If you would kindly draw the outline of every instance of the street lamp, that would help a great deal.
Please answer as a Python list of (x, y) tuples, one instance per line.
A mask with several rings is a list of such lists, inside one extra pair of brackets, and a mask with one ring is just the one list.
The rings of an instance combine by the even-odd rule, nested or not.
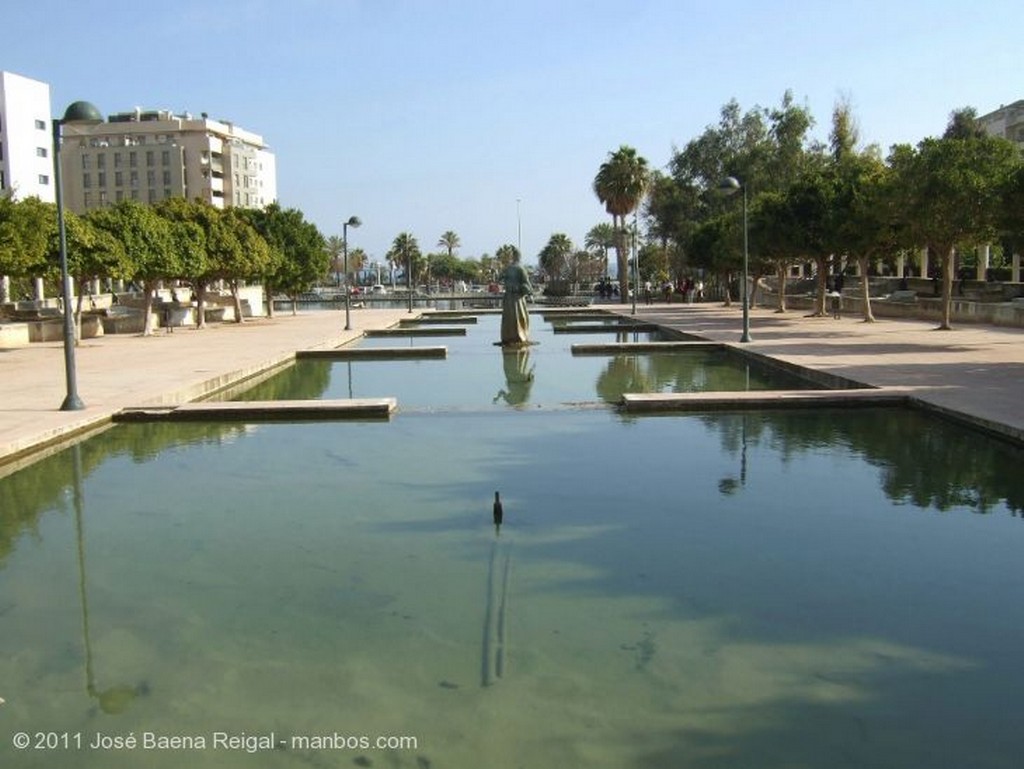
[(351, 330), (350, 313), (350, 305), (351, 287), (349, 286), (348, 267), (347, 238), (347, 231), (348, 227), (358, 228), (361, 224), (361, 220), (357, 216), (353, 215), (348, 220), (343, 223), (343, 264), (345, 275), (345, 301), (346, 319), (345, 330)]
[(68, 267), (65, 223), (64, 218), (60, 152), (61, 146), (61, 127), (66, 124), (87, 125), (95, 125), (103, 122), (103, 117), (97, 108), (89, 102), (77, 101), (68, 106), (62, 119), (54, 119), (52, 123), (55, 191), (59, 239), (59, 253), (64, 322), (64, 350), (66, 381), (66, 397), (61, 406), (61, 410), (83, 410), (85, 406), (77, 392), (75, 353), (75, 327), (71, 301), (71, 285)]
[(631, 314), (635, 316), (637, 311), (637, 295), (639, 291), (639, 272), (638, 261), (637, 238), (637, 215), (634, 211), (634, 221), (631, 234), (631, 244), (633, 267), (632, 274), (633, 272), (632, 310)]
[(737, 178), (729, 176), (723, 179), (717, 187), (717, 192), (722, 195), (729, 196), (740, 190), (743, 197), (743, 231), (744, 237), (742, 279), (742, 304), (743, 314), (741, 343), (748, 343), (752, 341), (750, 334), (748, 290), (748, 235), (747, 202), (747, 189), (745, 184), (741, 184)]

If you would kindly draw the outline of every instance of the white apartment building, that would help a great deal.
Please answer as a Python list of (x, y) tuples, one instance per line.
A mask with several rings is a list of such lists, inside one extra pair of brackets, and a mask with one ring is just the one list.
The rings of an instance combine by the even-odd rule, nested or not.
[(51, 115), (50, 110), (50, 89), (48, 84), (5, 71), (0, 71), (0, 195), (11, 194), (16, 200), (35, 196), (46, 202), (55, 202), (53, 171)]
[(62, 126), (61, 164), (64, 201), (69, 210), (79, 213), (128, 199), (150, 204), (169, 197), (200, 198), (218, 208), (232, 207), (261, 208), (277, 200), (275, 157), (259, 135), (242, 129), (230, 122), (209, 119), (205, 113), (198, 119), (189, 114), (176, 115), (167, 110), (145, 111), (137, 110), (111, 115), (106, 121), (94, 126)]
[(1005, 138), (1016, 143), (1019, 147), (1024, 148), (1024, 100), (1019, 100), (1007, 105), (1003, 105), (999, 109), (978, 118), (979, 123), (990, 136), (997, 136)]

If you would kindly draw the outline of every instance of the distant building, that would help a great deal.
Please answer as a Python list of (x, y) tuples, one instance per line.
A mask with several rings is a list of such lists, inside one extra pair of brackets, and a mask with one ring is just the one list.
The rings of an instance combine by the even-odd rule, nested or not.
[(1019, 100), (1008, 105), (1002, 106), (999, 109), (978, 118), (980, 124), (989, 135), (1002, 137), (1014, 142), (1020, 147), (1024, 149), (1024, 100)]
[(51, 117), (50, 110), (50, 89), (48, 84), (5, 71), (0, 71), (0, 194), (9, 194), (18, 199), (36, 196), (47, 202), (55, 202), (53, 174)]
[(177, 115), (165, 110), (147, 111), (138, 110), (110, 115), (106, 122), (93, 126), (64, 125), (61, 161), (64, 201), (69, 210), (80, 213), (128, 199), (150, 204), (171, 197), (198, 198), (219, 208), (233, 207), (260, 208), (276, 201), (276, 159), (260, 136), (242, 129), (227, 121), (210, 120), (205, 113), (198, 119), (189, 114)]

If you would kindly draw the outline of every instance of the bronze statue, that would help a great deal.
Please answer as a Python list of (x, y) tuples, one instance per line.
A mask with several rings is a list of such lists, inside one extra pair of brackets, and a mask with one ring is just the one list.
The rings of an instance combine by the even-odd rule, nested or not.
[(520, 263), (520, 258), (518, 254), (506, 269), (503, 276), (504, 284), (504, 295), (502, 307), (501, 342), (502, 347), (525, 345), (529, 344), (529, 316), (526, 302), (533, 295), (533, 289), (527, 272)]

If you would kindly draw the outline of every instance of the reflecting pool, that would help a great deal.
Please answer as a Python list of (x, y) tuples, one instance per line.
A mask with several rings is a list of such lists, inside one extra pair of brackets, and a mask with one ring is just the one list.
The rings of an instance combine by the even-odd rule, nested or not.
[[(449, 327), (466, 334), (447, 336), (368, 338), (358, 343), (360, 347), (407, 348), (445, 346), (449, 350), (446, 359), (333, 361), (303, 360), (254, 387), (232, 393), (235, 400), (266, 400), (397, 397), (400, 410), (448, 408), (551, 408), (592, 403), (618, 404), (623, 393), (657, 393), (815, 388), (813, 383), (783, 371), (754, 363), (724, 349), (695, 349), (686, 351), (617, 353), (601, 355), (571, 355), (573, 344), (664, 341), (656, 331), (625, 331), (614, 328), (611, 321), (573, 321), (567, 318), (544, 322), (537, 314), (531, 317), (531, 340), (537, 343), (521, 350), (504, 351), (493, 343), (500, 338), (500, 315), (481, 315), (477, 323), (461, 326), (454, 319)], [(609, 325), (608, 330), (573, 333), (573, 327)]]
[[(400, 412), (391, 422), (245, 425), (124, 424), (0, 480), (0, 766), (9, 767), (636, 767), (1012, 767), (1024, 753), (1018, 706), (1024, 675), (1018, 656), (1024, 631), (1024, 487), (1021, 451), (909, 410), (868, 410), (625, 418), (608, 409), (478, 410)], [(11, 735), (41, 731), (73, 734), (205, 736), (205, 749), (18, 751)], [(416, 747), (343, 749), (309, 736), (414, 736)], [(213, 733), (275, 736), (273, 749), (213, 749)], [(496, 532), (491, 507), (497, 489), (503, 502), (503, 525)]]

